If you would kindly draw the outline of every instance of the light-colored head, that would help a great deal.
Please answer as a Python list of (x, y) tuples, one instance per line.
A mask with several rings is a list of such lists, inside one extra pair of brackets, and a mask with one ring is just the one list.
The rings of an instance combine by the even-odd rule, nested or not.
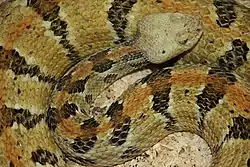
[(147, 58), (149, 62), (157, 64), (165, 62), (170, 59), (190, 49), (197, 43), (201, 36), (203, 31), (203, 27), (202, 22), (198, 17), (185, 14), (177, 13), (158, 13), (149, 15), (148, 15), (141, 19), (138, 25), (138, 29), (139, 37), (135, 45), (140, 49), (146, 52)]

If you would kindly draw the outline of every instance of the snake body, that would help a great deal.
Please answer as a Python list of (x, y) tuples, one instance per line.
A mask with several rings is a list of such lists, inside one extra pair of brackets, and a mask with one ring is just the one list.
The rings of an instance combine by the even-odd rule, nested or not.
[[(56, 166), (60, 167), (75, 166), (111, 166), (123, 163), (141, 154), (168, 135), (177, 132), (187, 131), (201, 136), (209, 145), (213, 157), (211, 167), (250, 167), (250, 52), (250, 11), (248, 1), (241, 0), (90, 0), (8, 0), (0, 3), (0, 146), (0, 167)], [(116, 98), (106, 103), (99, 99), (100, 95), (118, 80), (124, 76), (146, 68), (152, 68), (152, 72), (133, 83)], [(170, 62), (178, 58), (177, 62), (171, 67), (150, 67), (151, 63)]]

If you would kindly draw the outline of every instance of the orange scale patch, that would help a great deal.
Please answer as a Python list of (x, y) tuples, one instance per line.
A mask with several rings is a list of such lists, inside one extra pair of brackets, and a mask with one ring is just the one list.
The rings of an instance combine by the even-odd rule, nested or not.
[(196, 69), (192, 69), (188, 70), (184, 69), (183, 70), (179, 70), (173, 73), (171, 79), (170, 77), (170, 82), (171, 84), (186, 85), (198, 85), (205, 84), (207, 80), (207, 75), (204, 74), (204, 72)]
[(83, 129), (80, 125), (75, 123), (70, 119), (62, 119), (59, 125), (59, 128), (62, 135), (68, 138), (72, 138), (73, 139), (77, 137), (84, 138), (95, 136), (98, 133), (104, 133), (108, 131), (111, 128), (115, 126), (115, 124), (111, 122), (105, 122), (100, 120), (99, 123), (101, 124), (97, 127), (91, 127)]
[(6, 39), (5, 40), (4, 48), (7, 50), (11, 50), (13, 47), (13, 45), (14, 41), (18, 40), (18, 39), (22, 34), (24, 31), (28, 30), (28, 27), (31, 26), (32, 22), (36, 16), (37, 15), (29, 15), (31, 16), (26, 16), (21, 20), (17, 22), (9, 29), (8, 34), (9, 32), (9, 37)]
[(80, 125), (76, 124), (70, 119), (62, 119), (59, 125), (59, 128), (62, 135), (68, 138), (72, 138), (73, 139), (77, 137), (87, 137), (95, 135), (97, 132), (96, 133), (96, 128), (83, 129), (82, 130)]
[(105, 56), (106, 59), (115, 60), (119, 60), (121, 55), (124, 54), (138, 50), (139, 49), (133, 46), (130, 47), (125, 47), (118, 49), (120, 50), (115, 50), (110, 53), (106, 55)]
[(72, 78), (71, 82), (78, 81), (76, 80), (82, 79), (89, 75), (92, 71), (93, 65), (93, 63), (89, 61), (86, 62), (85, 60), (84, 62), (77, 65), (77, 69), (72, 73)]
[(124, 118), (129, 116), (130, 117), (135, 117), (136, 114), (142, 106), (144, 106), (150, 104), (149, 100), (149, 96), (151, 96), (153, 91), (154, 90), (150, 87), (148, 86), (144, 88), (139, 88), (133, 91), (134, 92), (130, 94), (125, 97), (124, 104), (123, 103), (124, 108), (122, 113), (122, 117)]
[(18, 159), (18, 157), (21, 157), (21, 149), (20, 149), (15, 145), (17, 145), (17, 141), (16, 140), (12, 134), (12, 132), (10, 128), (8, 128), (3, 132), (1, 141), (4, 143), (4, 150), (3, 148), (4, 155), (9, 161), (13, 163), (15, 167), (24, 167), (24, 165), (21, 159)]
[(241, 111), (245, 112), (250, 118), (250, 92), (248, 92), (239, 84), (237, 83), (233, 85), (229, 85), (226, 91), (226, 96), (227, 94), (230, 103), (234, 106)]
[(60, 93), (55, 95), (54, 100), (55, 98), (54, 102), (58, 109), (59, 107), (60, 109), (61, 105), (63, 105), (69, 98), (70, 100), (70, 94), (66, 91), (61, 91)]

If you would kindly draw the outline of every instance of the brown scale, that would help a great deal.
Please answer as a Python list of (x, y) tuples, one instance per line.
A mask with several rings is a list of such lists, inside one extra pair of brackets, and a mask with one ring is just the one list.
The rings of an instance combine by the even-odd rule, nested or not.
[(90, 149), (91, 151), (91, 148), (93, 148), (97, 139), (97, 137), (96, 136), (92, 136), (94, 137), (90, 137), (85, 139), (77, 138), (75, 138), (73, 143), (70, 144), (70, 146), (74, 151), (75, 152), (83, 154), (87, 153)]
[(164, 89), (158, 90), (157, 89), (154, 93), (153, 91), (153, 104), (152, 108), (155, 112), (160, 113), (167, 119), (165, 129), (169, 130), (170, 132), (173, 128), (174, 130), (175, 123), (176, 125), (176, 120), (171, 115), (168, 111), (169, 104), (168, 106), (168, 104), (170, 99), (169, 95), (171, 90), (171, 84), (169, 84), (165, 86)]
[(216, 8), (216, 12), (218, 16), (217, 22), (220, 27), (224, 27), (228, 28), (230, 25), (230, 24), (234, 22), (236, 18), (236, 15), (234, 11), (234, 7), (235, 3), (234, 0), (214, 0), (214, 4), (217, 9)]
[(39, 162), (42, 165), (46, 165), (46, 163), (50, 164), (54, 166), (58, 163), (58, 159), (56, 155), (55, 154), (50, 152), (46, 150), (40, 149), (35, 150), (37, 151), (32, 151), (31, 155), (32, 153), (32, 155), (31, 159), (35, 162)]
[(40, 70), (39, 66), (35, 65), (28, 65), (24, 57), (20, 56), (20, 54), (15, 50), (10, 50), (9, 53), (10, 65), (9, 69), (11, 69), (15, 74), (16, 75), (24, 75), (28, 74), (31, 76), (29, 77), (37, 76), (40, 82), (41, 81), (42, 81), (50, 83), (55, 83), (56, 81), (55, 77), (50, 76), (43, 74)]
[(77, 112), (78, 108), (74, 103), (70, 103), (70, 105), (67, 101), (61, 108), (60, 111), (61, 116), (62, 114), (62, 118), (66, 119), (70, 117), (71, 116), (75, 116), (76, 114), (76, 110)]
[(29, 6), (33, 8), (38, 14), (42, 16), (45, 21), (49, 21), (51, 22), (51, 26), (50, 28), (53, 32), (55, 36), (61, 36), (60, 44), (62, 44), (69, 52), (69, 53), (65, 55), (70, 58), (69, 59), (75, 63), (80, 61), (81, 58), (80, 58), (79, 54), (75, 49), (73, 45), (71, 45), (69, 40), (67, 40), (67, 33), (68, 35), (67, 28), (67, 23), (59, 17), (59, 14), (60, 8), (57, 1), (43, 0), (30, 0), (27, 2), (27, 6)]
[(110, 69), (111, 67), (112, 69), (112, 64), (116, 63), (115, 62), (111, 60), (107, 59), (105, 60), (104, 60), (101, 62), (97, 64), (95, 64), (92, 70), (100, 73), (104, 72)]
[(130, 129), (130, 125), (131, 121), (130, 117), (126, 117), (128, 118), (124, 118), (124, 120), (120, 123), (115, 126), (113, 132), (112, 131), (112, 136), (109, 140), (109, 143), (113, 146), (120, 146), (127, 141), (126, 140), (126, 139)]
[(137, 1), (138, 0), (114, 0), (112, 3), (112, 5), (110, 9), (109, 7), (108, 15), (108, 19), (112, 24), (113, 27), (116, 32), (117, 35), (119, 39), (115, 41), (116, 44), (121, 43), (125, 41), (126, 40), (125, 31), (126, 26), (128, 21), (126, 17), (126, 16), (132, 8), (133, 6)]
[(70, 85), (66, 87), (66, 90), (69, 94), (83, 92), (85, 89), (85, 85), (89, 78), (89, 76), (88, 76), (82, 80), (78, 80), (74, 82), (69, 84)]
[(242, 117), (244, 116), (239, 115), (238, 117), (234, 117), (233, 120), (233, 126), (229, 126), (229, 132), (226, 137), (228, 139), (232, 138), (237, 139), (241, 139), (246, 140), (250, 139), (250, 119), (248, 118)]
[(46, 120), (45, 120), (48, 126), (49, 130), (53, 130), (54, 131), (56, 129), (59, 122), (58, 121), (58, 115), (57, 117), (59, 110), (55, 108), (49, 107), (46, 117)]

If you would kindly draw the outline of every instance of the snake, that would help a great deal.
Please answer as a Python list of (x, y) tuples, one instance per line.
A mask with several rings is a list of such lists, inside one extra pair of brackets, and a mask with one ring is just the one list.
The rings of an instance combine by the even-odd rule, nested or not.
[[(167, 136), (177, 132), (191, 132), (201, 137), (208, 145), (212, 153), (211, 167), (250, 167), (250, 52), (250, 0), (5, 0), (0, 3), (0, 167), (7, 167), (75, 167), (79, 166), (106, 167), (124, 163), (143, 153)], [(111, 86), (126, 76), (149, 68), (150, 72), (125, 87), (116, 97), (110, 97)], [(100, 96), (106, 96), (105, 101)]]

